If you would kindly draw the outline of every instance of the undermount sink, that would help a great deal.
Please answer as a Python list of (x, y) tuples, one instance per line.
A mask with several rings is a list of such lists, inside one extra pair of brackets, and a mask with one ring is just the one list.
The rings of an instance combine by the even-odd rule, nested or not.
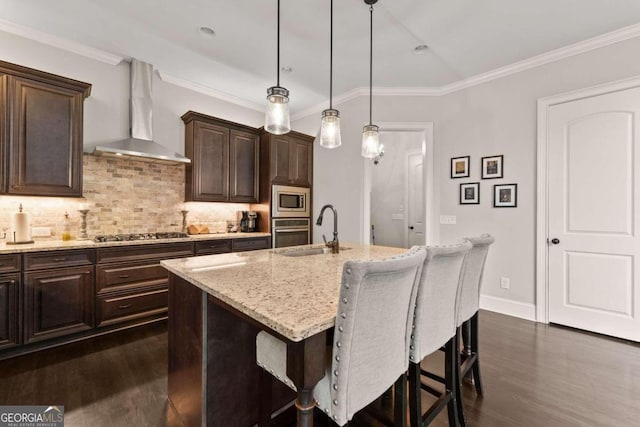
[[(285, 252), (281, 252), (280, 255), (291, 257), (298, 257), (315, 255), (324, 254), (331, 254), (331, 248), (327, 247), (320, 247), (318, 248), (309, 248), (294, 250), (287, 251)], [(348, 250), (352, 248), (346, 247), (340, 247), (340, 251)]]

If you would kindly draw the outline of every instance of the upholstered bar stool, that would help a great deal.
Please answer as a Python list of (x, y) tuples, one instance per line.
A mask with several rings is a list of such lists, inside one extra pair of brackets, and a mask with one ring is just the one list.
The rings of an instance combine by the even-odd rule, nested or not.
[[(400, 256), (379, 261), (361, 262), (345, 262), (343, 269), (338, 309), (332, 346), (328, 346), (325, 357), (326, 373), (313, 390), (317, 406), (337, 424), (343, 426), (360, 410), (372, 402), (396, 383), (400, 396), (396, 396), (395, 425), (406, 425), (406, 406), (401, 404), (406, 402), (406, 372), (408, 367), (410, 334), (416, 295), (417, 284), (426, 254), (423, 248), (416, 248)], [(294, 383), (286, 376), (286, 344), (268, 333), (260, 332), (256, 338), (257, 364), (270, 375), (261, 375), (261, 381), (266, 379), (270, 382), (274, 376), (295, 391)], [(261, 402), (259, 427), (269, 426), (271, 420), (271, 402)]]
[[(471, 237), (465, 238), (473, 244), (469, 253), (463, 275), (461, 296), (457, 318), (457, 328), (461, 329), (464, 346), (460, 356), (459, 377), (461, 380), (471, 373), (477, 394), (482, 396), (483, 392), (480, 371), (479, 351), (478, 346), (479, 339), (478, 330), (478, 316), (480, 292), (484, 269), (489, 248), (494, 242), (494, 238), (486, 234), (479, 237)], [(459, 397), (459, 405), (462, 405), (462, 399)]]
[[(412, 427), (428, 425), (446, 407), (448, 411), (449, 425), (453, 427), (459, 424), (456, 396), (459, 383), (457, 376), (456, 362), (459, 345), (456, 336), (456, 318), (462, 273), (468, 252), (471, 248), (471, 242), (465, 241), (456, 245), (437, 247), (426, 247), (427, 254), (418, 287), (413, 329), (411, 336), (409, 374), (410, 421)], [(441, 349), (445, 346), (445, 391), (441, 392), (430, 386), (422, 383), (420, 363), (427, 356)], [(421, 402), (421, 393), (423, 389), (438, 398), (434, 404), (423, 413)]]

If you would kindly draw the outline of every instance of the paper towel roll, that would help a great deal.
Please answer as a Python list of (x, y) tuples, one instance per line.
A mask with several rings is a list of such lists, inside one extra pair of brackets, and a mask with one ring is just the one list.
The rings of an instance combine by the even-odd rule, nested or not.
[(13, 213), (12, 222), (12, 232), (8, 240), (16, 243), (27, 242), (31, 240), (29, 223), (29, 215), (23, 212)]

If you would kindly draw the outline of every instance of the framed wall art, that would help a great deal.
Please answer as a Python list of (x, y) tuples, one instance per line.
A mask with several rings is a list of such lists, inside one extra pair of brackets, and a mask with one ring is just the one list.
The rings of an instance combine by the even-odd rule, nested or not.
[(480, 204), (480, 182), (474, 183), (468, 183), (460, 184), (459, 202), (461, 205), (474, 204)]
[(465, 178), (470, 176), (470, 156), (451, 158), (451, 175), (450, 173), (452, 179), (457, 178)]
[(501, 184), (499, 185), (494, 185), (494, 198), (493, 207), (517, 207), (517, 184)]
[(481, 175), (482, 179), (492, 179), (503, 178), (503, 155), (498, 155), (494, 156), (484, 157), (481, 160)]

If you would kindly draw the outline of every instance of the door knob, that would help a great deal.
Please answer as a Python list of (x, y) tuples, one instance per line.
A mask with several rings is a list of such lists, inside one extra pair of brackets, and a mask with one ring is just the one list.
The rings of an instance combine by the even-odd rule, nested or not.
[(411, 230), (415, 229), (414, 228), (414, 226), (409, 226), (408, 228)]
[(551, 238), (551, 243), (554, 245), (556, 245), (560, 243), (560, 240), (557, 238), (553, 238), (552, 240)]

